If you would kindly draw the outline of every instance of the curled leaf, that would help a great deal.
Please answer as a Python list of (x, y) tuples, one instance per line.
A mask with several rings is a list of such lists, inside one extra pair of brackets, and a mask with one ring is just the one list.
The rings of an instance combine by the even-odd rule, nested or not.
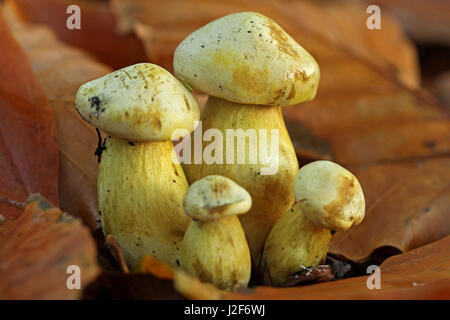
[[(39, 195), (35, 194), (29, 197), (24, 212), (18, 217), (0, 225), (0, 299), (75, 299), (80, 297), (83, 289), (96, 278), (100, 271), (97, 264), (95, 244), (87, 228), (82, 225), (81, 221), (55, 207)], [(70, 289), (67, 284), (71, 275), (68, 271), (70, 266), (79, 267), (81, 289)]]
[(21, 23), (11, 8), (7, 7), (5, 11), (14, 37), (25, 50), (39, 84), (47, 97), (56, 119), (56, 140), (60, 156), (59, 181), (59, 191), (61, 208), (82, 218), (85, 224), (94, 229), (99, 228), (96, 190), (97, 178), (97, 160), (94, 154), (96, 149), (97, 137), (95, 129), (83, 120), (78, 114), (74, 105), (75, 94), (81, 84), (104, 75), (110, 72), (109, 68), (95, 61), (89, 56), (80, 50), (69, 47), (57, 39), (53, 33), (46, 27)]
[[(54, 116), (46, 98), (34, 76), (25, 54), (19, 44), (15, 41), (3, 16), (3, 12), (0, 7), (0, 51), (2, 55), (0, 63), (0, 194), (9, 198), (24, 202), (29, 193), (40, 192), (53, 202), (58, 204), (58, 155), (55, 141), (56, 133)], [(0, 213), (5, 217), (14, 217), (20, 215), (20, 210), (0, 202)]]

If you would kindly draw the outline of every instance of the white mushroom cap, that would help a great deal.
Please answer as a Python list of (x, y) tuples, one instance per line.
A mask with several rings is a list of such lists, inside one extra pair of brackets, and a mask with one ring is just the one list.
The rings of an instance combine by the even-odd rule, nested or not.
[(344, 231), (348, 229), (353, 225), (357, 225), (363, 220), (365, 212), (365, 202), (362, 189), (356, 177), (349, 171), (337, 164), (329, 161), (316, 161), (306, 165), (300, 169), (294, 180), (294, 191), (296, 200), (302, 212), (311, 220), (329, 229), (339, 231)]
[(213, 21), (189, 35), (177, 48), (174, 55), (174, 69), (177, 76), (191, 86), (208, 94), (238, 103), (247, 104), (276, 105), (292, 105), (313, 99), (317, 91), (320, 75), (318, 64), (310, 54), (304, 49), (277, 24), (269, 18), (254, 12), (243, 12), (229, 15)]
[(226, 216), (242, 214), (246, 212), (251, 208), (252, 202), (251, 196), (246, 190), (230, 179), (219, 175), (210, 175), (194, 182), (189, 188), (184, 199), (184, 210), (193, 220), (208, 221), (215, 220)]
[(135, 141), (170, 141), (172, 133), (175, 129), (186, 129), (190, 131), (194, 130), (194, 121), (198, 120), (200, 113), (198, 104), (189, 89), (167, 71), (159, 66), (148, 63), (141, 63), (118, 70), (103, 77), (89, 82), (81, 86), (77, 93), (75, 102), (77, 110), (83, 118), (92, 125), (101, 129), (113, 136)]

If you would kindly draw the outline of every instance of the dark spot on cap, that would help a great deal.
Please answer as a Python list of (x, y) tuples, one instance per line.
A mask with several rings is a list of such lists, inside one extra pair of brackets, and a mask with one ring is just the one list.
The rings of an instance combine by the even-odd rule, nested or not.
[(90, 101), (91, 108), (97, 107), (100, 106), (101, 102), (100, 98), (97, 96), (95, 96), (88, 99), (89, 103)]

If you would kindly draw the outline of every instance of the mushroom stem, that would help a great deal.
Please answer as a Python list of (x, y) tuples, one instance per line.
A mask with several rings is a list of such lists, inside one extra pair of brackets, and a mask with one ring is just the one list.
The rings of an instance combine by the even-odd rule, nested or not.
[(301, 168), (295, 178), (294, 185), (294, 192), (297, 204), (274, 225), (266, 242), (261, 263), (263, 270), (268, 270), (274, 285), (280, 285), (287, 281), (292, 274), (307, 267), (313, 267), (323, 262), (326, 256), (331, 236), (332, 230), (345, 231), (363, 221), (365, 210), (365, 202), (362, 189), (357, 179), (352, 173), (335, 163), (328, 161), (315, 161)]
[(223, 290), (233, 291), (241, 287), (246, 287), (250, 278), (251, 268), (251, 263), (249, 251), (244, 231), (237, 216), (227, 216), (217, 220), (207, 221), (192, 221), (189, 226), (185, 234), (181, 249), (182, 252), (180, 262), (182, 267), (189, 273), (198, 277), (203, 281), (213, 283)]
[[(294, 196), (292, 192), (293, 181), (298, 169), (296, 154), (286, 128), (280, 107), (276, 106), (247, 105), (232, 102), (210, 95), (201, 115), (203, 133), (212, 128), (217, 129), (222, 133), (224, 141), (222, 146), (223, 164), (214, 163), (208, 164), (203, 160), (201, 164), (183, 164), (183, 168), (190, 184), (206, 176), (214, 174), (225, 176), (233, 180), (249, 192), (253, 200), (253, 205), (249, 212), (239, 217), (248, 239), (253, 260), (258, 264), (261, 252), (268, 234), (280, 216), (290, 208), (294, 202)], [(245, 134), (249, 129), (256, 134), (256, 142), (249, 137), (245, 137), (245, 160), (243, 164), (238, 163), (239, 139), (233, 137), (234, 145), (234, 163), (227, 163), (227, 145), (230, 141), (227, 135), (227, 129), (242, 129)], [(262, 152), (269, 156), (274, 156), (274, 149), (278, 154), (276, 169), (273, 164), (261, 163)], [(278, 148), (274, 145), (271, 136), (272, 132), (278, 132)], [(202, 151), (211, 142), (204, 140)], [(266, 141), (261, 134), (261, 128), (265, 133)], [(276, 170), (266, 175), (264, 171)], [(256, 156), (256, 162), (252, 161), (251, 156)], [(250, 156), (250, 151), (257, 153)], [(195, 139), (191, 139), (193, 144)], [(195, 150), (193, 145), (191, 150)]]
[(311, 267), (324, 263), (331, 238), (331, 231), (324, 227), (315, 223), (306, 217), (301, 211), (297, 203), (287, 212), (282, 216), (272, 230), (267, 240), (262, 259), (261, 266), (262, 270), (268, 269), (273, 285), (280, 285), (288, 281), (290, 277), (302, 267)]
[(111, 234), (119, 243), (127, 263), (132, 271), (138, 271), (141, 259), (146, 255), (151, 255), (172, 266), (176, 266), (179, 246), (190, 220), (185, 214), (182, 205), (184, 195), (188, 188), (187, 180), (180, 165), (172, 162), (171, 156), (173, 148), (172, 142), (132, 142), (119, 138), (109, 136), (106, 141), (106, 145), (99, 168), (98, 177), (98, 198), (104, 236)]

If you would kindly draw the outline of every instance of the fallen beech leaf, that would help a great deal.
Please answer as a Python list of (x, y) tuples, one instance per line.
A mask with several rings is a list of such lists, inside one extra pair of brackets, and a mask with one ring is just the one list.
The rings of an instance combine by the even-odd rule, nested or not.
[(450, 3), (445, 0), (430, 0), (426, 1), (418, 0), (366, 0), (367, 5), (371, 4), (375, 4), (380, 6), (382, 14), (390, 14), (395, 16), (399, 20), (406, 31), (417, 41), (425, 43), (442, 43), (448, 45), (450, 44)]
[[(121, 68), (145, 60), (145, 52), (142, 43), (132, 34), (120, 34), (116, 29), (116, 20), (107, 2), (108, 1), (70, 0), (7, 0), (8, 3), (24, 22), (35, 23), (44, 23), (54, 31), (61, 40), (73, 46), (79, 47), (85, 51), (93, 54), (101, 61), (115, 68)], [(70, 15), (65, 12), (70, 5), (79, 5), (81, 13), (81, 30), (71, 30), (67, 28), (66, 21)]]
[[(376, 66), (390, 71), (395, 70), (398, 78), (410, 85), (418, 85), (418, 70), (416, 56), (411, 45), (394, 22), (387, 17), (382, 16), (383, 30), (376, 35), (365, 27), (365, 21), (366, 17), (365, 8), (354, 3), (342, 2), (335, 4), (328, 2), (304, 1), (291, 1), (287, 0), (276, 3), (272, 1), (250, 1), (238, 0), (228, 1), (206, 0), (171, 1), (119, 0), (111, 0), (111, 6), (118, 17), (120, 29), (124, 31), (135, 31), (138, 37), (144, 42), (147, 53), (149, 59), (171, 70), (173, 53), (176, 47), (187, 35), (209, 22), (224, 15), (241, 11), (256, 11), (271, 17), (290, 33), (296, 39), (301, 40), (303, 31), (310, 29), (315, 30), (314, 38), (326, 38), (335, 45), (350, 48), (353, 54), (369, 61)], [(286, 10), (295, 17), (296, 23), (292, 24), (286, 17)], [(309, 52), (308, 45), (300, 42)], [(385, 43), (395, 43), (394, 48)]]
[[(0, 7), (0, 51), (2, 55), (0, 63), (0, 194), (6, 197), (20, 201), (24, 201), (29, 193), (40, 192), (53, 202), (58, 204), (58, 155), (55, 140), (56, 133), (54, 116), (46, 98), (34, 76), (25, 54), (13, 37), (7, 25)], [(13, 207), (0, 203), (0, 212), (5, 218), (18, 216), (21, 212)]]
[[(220, 290), (208, 283), (203, 283), (179, 270), (172, 270), (162, 263), (150, 258), (150, 264), (142, 263), (151, 266), (142, 268), (154, 277), (165, 279), (173, 279), (173, 284), (176, 290), (186, 298), (201, 300), (215, 299), (236, 300), (268, 300), (279, 299), (288, 300), (311, 299), (406, 299), (450, 299), (450, 251), (446, 249), (450, 246), (450, 236), (404, 254), (397, 255), (388, 259), (380, 265), (381, 285), (381, 290), (368, 290), (367, 283), (369, 275), (324, 283), (297, 287), (279, 288), (262, 286), (248, 289), (243, 292), (230, 293)], [(165, 282), (162, 290), (170, 290), (170, 284)]]
[(109, 68), (93, 60), (80, 50), (69, 47), (57, 40), (53, 33), (46, 28), (41, 26), (23, 24), (19, 22), (10, 8), (6, 8), (7, 17), (15, 38), (24, 48), (40, 86), (47, 96), (56, 117), (57, 137), (57, 142), (60, 153), (60, 171), (59, 188), (61, 208), (78, 216), (92, 229), (98, 228), (98, 216), (96, 192), (97, 178), (97, 160), (94, 154), (97, 142), (97, 136), (94, 128), (81, 119), (74, 106), (75, 94), (81, 84), (111, 72)]
[[(222, 299), (249, 299), (253, 300), (284, 299), (288, 300), (311, 299), (405, 299), (450, 299), (450, 253), (448, 249), (450, 245), (450, 235), (445, 238), (407, 253), (388, 258), (380, 267), (381, 285), (381, 290), (371, 290), (367, 288), (367, 280), (370, 275), (342, 280), (305, 286), (285, 288), (263, 287), (257, 287), (250, 293), (227, 293), (216, 289), (212, 294)], [(202, 287), (189, 286), (194, 280), (182, 278), (175, 278), (175, 285), (183, 295), (193, 298), (203, 296), (206, 290)]]
[(74, 299), (80, 297), (81, 290), (71, 290), (66, 286), (69, 275), (66, 271), (69, 266), (75, 265), (81, 269), (81, 289), (85, 288), (99, 273), (96, 257), (96, 249), (95, 244), (87, 228), (82, 225), (80, 220), (75, 219), (68, 214), (53, 206), (38, 194), (29, 197), (24, 212), (18, 217), (0, 225), (0, 287), (0, 299)]
[(425, 244), (438, 240), (450, 234), (450, 213), (448, 209), (450, 205), (450, 157), (399, 162), (390, 162), (351, 168), (358, 178), (366, 196), (366, 215), (363, 223), (353, 228), (348, 232), (338, 233), (334, 235), (331, 247), (331, 252), (343, 255), (355, 261), (361, 260), (370, 255), (375, 248), (386, 246), (393, 246), (405, 252)]

